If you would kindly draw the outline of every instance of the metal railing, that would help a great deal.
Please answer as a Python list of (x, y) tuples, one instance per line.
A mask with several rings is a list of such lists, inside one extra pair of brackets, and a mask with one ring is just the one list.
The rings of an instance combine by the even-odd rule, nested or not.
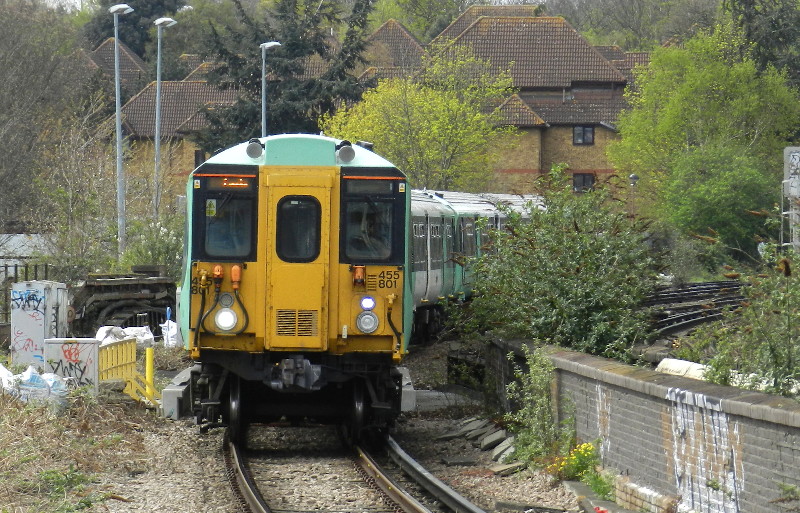
[(112, 342), (99, 347), (98, 358), (99, 371), (98, 375), (100, 381), (116, 379), (124, 380), (126, 384), (124, 392), (137, 401), (156, 407), (160, 405), (161, 395), (154, 386), (154, 355), (153, 348), (145, 348), (145, 377), (137, 371), (137, 349), (136, 338)]

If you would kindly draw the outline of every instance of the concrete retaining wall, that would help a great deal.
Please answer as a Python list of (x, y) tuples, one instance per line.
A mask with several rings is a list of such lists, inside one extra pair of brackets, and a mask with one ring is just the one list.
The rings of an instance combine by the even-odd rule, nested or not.
[[(578, 438), (582, 441), (599, 441), (604, 466), (618, 470), (621, 476), (617, 481), (618, 503), (636, 511), (654, 512), (691, 511), (701, 513), (774, 513), (800, 510), (800, 500), (787, 500), (800, 492), (800, 402), (780, 397), (710, 384), (688, 378), (668, 375), (570, 351), (559, 351), (551, 354), (557, 373), (554, 388), (561, 414), (574, 408)], [(518, 351), (521, 344), (504, 344), (496, 353), (497, 357), (512, 350)]]

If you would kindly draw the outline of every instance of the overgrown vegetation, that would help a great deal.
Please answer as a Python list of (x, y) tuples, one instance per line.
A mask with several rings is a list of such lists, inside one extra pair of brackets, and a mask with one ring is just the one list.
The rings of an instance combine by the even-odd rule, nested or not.
[(558, 414), (562, 420), (557, 419), (550, 386), (554, 377), (554, 367), (547, 354), (547, 349), (541, 347), (532, 349), (523, 345), (526, 361), (525, 369), (517, 367), (515, 371), (515, 380), (508, 385), (508, 393), (512, 401), (517, 402), (518, 408), (504, 417), (515, 434), (515, 457), (529, 465), (543, 470), (558, 480), (577, 480), (585, 483), (602, 498), (609, 500), (613, 499), (613, 479), (600, 471), (600, 459), (596, 446), (590, 442), (578, 443), (575, 437), (574, 416), (570, 405), (561, 405)]
[(82, 393), (72, 393), (67, 411), (57, 413), (45, 404), (24, 404), (5, 394), (0, 394), (0, 477), (4, 485), (0, 489), (0, 512), (31, 511), (50, 511), (63, 513), (85, 510), (112, 498), (122, 498), (95, 481), (94, 475), (101, 472), (135, 472), (148, 466), (141, 431), (131, 430), (129, 426), (145, 422), (146, 411), (134, 404), (98, 404), (92, 396)]
[(561, 171), (555, 168), (541, 192), (544, 208), (529, 204), (525, 217), (510, 211), (507, 225), (493, 235), (492, 250), (478, 259), (474, 266), (477, 295), (465, 313), (466, 318), (456, 318), (455, 322), (466, 331), (491, 332), (495, 336), (528, 338), (597, 355), (629, 361), (632, 344), (645, 342), (646, 316), (637, 306), (654, 285), (655, 262), (645, 242), (647, 225), (620, 209), (608, 187), (583, 194), (575, 194)]
[[(719, 321), (698, 327), (690, 336), (680, 342), (681, 348), (675, 352), (678, 357), (709, 365), (704, 377), (711, 382), (742, 387), (788, 396), (798, 396), (800, 391), (800, 296), (800, 283), (794, 269), (795, 254), (790, 253), (776, 261), (778, 265), (766, 265), (757, 272), (743, 279), (748, 286), (743, 287), (744, 302), (725, 312)], [(729, 274), (735, 270), (727, 269)]]

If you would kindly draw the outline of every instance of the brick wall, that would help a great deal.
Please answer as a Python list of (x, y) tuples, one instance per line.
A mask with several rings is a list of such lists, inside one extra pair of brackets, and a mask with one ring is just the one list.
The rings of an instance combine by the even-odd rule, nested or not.
[(606, 148), (610, 142), (619, 138), (618, 134), (609, 129), (599, 125), (595, 126), (594, 133), (594, 145), (573, 145), (573, 127), (556, 125), (551, 127), (544, 131), (542, 139), (542, 167), (548, 171), (553, 164), (567, 163), (571, 171), (578, 172), (610, 172), (613, 168), (606, 156)]
[[(781, 488), (800, 493), (800, 402), (784, 398), (664, 374), (570, 351), (558, 351), (551, 356), (558, 373), (554, 386), (560, 412), (574, 410), (578, 438), (582, 441), (598, 441), (604, 466), (618, 470), (617, 491), (621, 505), (633, 510), (660, 513), (679, 511), (706, 513), (774, 513), (800, 510), (800, 500), (786, 500)], [(504, 344), (496, 353), (498, 357), (519, 348), (519, 344)]]

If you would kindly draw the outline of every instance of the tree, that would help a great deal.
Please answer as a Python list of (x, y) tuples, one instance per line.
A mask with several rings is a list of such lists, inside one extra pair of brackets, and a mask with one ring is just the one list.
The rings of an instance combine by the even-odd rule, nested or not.
[[(159, 17), (172, 16), (182, 7), (186, 4), (185, 0), (130, 0), (127, 2), (135, 11), (119, 16), (118, 30), (120, 40), (134, 52), (142, 58), (145, 54), (146, 46), (154, 36), (153, 23)], [(114, 34), (114, 16), (107, 10), (113, 5), (120, 3), (115, 0), (101, 0), (90, 21), (83, 28), (84, 36), (92, 50)]]
[[(626, 92), (632, 108), (620, 115), (618, 122), (622, 140), (609, 146), (609, 156), (619, 170), (641, 176), (637, 190), (641, 206), (652, 205), (652, 213), (677, 220), (678, 214), (685, 219), (689, 215), (687, 199), (692, 196), (695, 207), (703, 203), (698, 191), (717, 194), (721, 192), (717, 184), (722, 178), (744, 196), (734, 203), (751, 208), (764, 204), (765, 187), (771, 182), (773, 191), (779, 191), (782, 150), (794, 132), (800, 108), (797, 95), (786, 83), (786, 75), (770, 68), (761, 73), (752, 59), (741, 55), (742, 39), (730, 25), (716, 27), (714, 33), (702, 33), (680, 46), (659, 48), (652, 53), (650, 66), (637, 71), (636, 88)], [(745, 211), (731, 212), (729, 208), (719, 208), (716, 213), (708, 210), (702, 221), (713, 228), (738, 224), (742, 227), (751, 225)], [(738, 247), (753, 246), (746, 235), (731, 229), (728, 242)], [(694, 189), (690, 197), (682, 188), (688, 186)], [(753, 173), (757, 171), (763, 177), (756, 179)], [(739, 189), (739, 181), (749, 185)], [(689, 230), (692, 223), (682, 223)]]
[(474, 265), (477, 295), (470, 304), (471, 317), (464, 324), (467, 330), (492, 331), (500, 337), (533, 339), (537, 342), (558, 345), (597, 355), (627, 359), (631, 359), (630, 349), (635, 342), (643, 342), (647, 321), (638, 306), (653, 284), (654, 264), (645, 240), (647, 226), (615, 208), (609, 192), (605, 187), (582, 194), (573, 194), (571, 183), (558, 168), (551, 173), (551, 182), (541, 191), (544, 210), (532, 204), (524, 216), (512, 215), (504, 228), (493, 233), (492, 250), (480, 257)]
[(742, 49), (751, 52), (760, 70), (765, 70), (770, 66), (787, 71), (791, 81), (795, 86), (800, 85), (800, 10), (796, 1), (792, 0), (724, 0), (723, 4), (739, 27), (743, 30), (746, 42)]
[(33, 182), (34, 162), (39, 151), (51, 144), (44, 129), (47, 123), (68, 113), (83, 94), (87, 72), (76, 58), (75, 31), (63, 14), (37, 3), (19, 0), (0, 2), (0, 82), (3, 86), (0, 96), (0, 152), (4, 156), (0, 162), (0, 180), (3, 184), (3, 192), (0, 196), (0, 217), (6, 221), (20, 220), (40, 207)]
[(596, 44), (616, 44), (627, 50), (650, 50), (668, 40), (683, 40), (694, 34), (698, 29), (709, 28), (716, 22), (719, 0), (546, 0), (545, 5), (548, 15), (561, 15)]
[(49, 143), (37, 159), (36, 185), (39, 193), (45, 200), (48, 208), (33, 212), (27, 220), (36, 233), (43, 234), (45, 245), (44, 254), (39, 256), (40, 262), (54, 264), (65, 271), (60, 278), (69, 281), (85, 278), (86, 274), (101, 269), (109, 269), (116, 253), (115, 181), (113, 155), (107, 144), (111, 132), (97, 131), (96, 114), (103, 109), (103, 100), (97, 98), (85, 105), (84, 111), (52, 122), (45, 130)]
[(488, 63), (475, 58), (469, 49), (458, 46), (447, 46), (433, 50), (432, 56), (423, 58), (423, 69), (415, 76), (381, 81), (376, 89), (366, 92), (362, 102), (341, 109), (334, 115), (323, 119), (321, 126), (328, 135), (351, 140), (365, 139), (375, 144), (381, 154), (405, 171), (413, 187), (437, 189), (482, 190), (491, 178), (492, 153), (512, 139), (513, 128), (497, 126), (499, 113), (494, 109), (510, 92), (511, 80), (508, 72), (498, 74), (490, 68)]
[(406, 17), (400, 20), (421, 40), (427, 42), (434, 38), (456, 18), (472, 5), (483, 3), (474, 0), (394, 0)]
[[(241, 94), (236, 104), (230, 107), (204, 110), (210, 126), (194, 138), (208, 152), (260, 134), (261, 104), (261, 42), (277, 40), (282, 46), (268, 51), (268, 129), (270, 133), (299, 132), (311, 133), (317, 131), (318, 117), (334, 110), (336, 104), (343, 101), (353, 102), (359, 99), (363, 88), (350, 73), (363, 60), (361, 56), (365, 46), (367, 21), (371, 8), (371, 0), (356, 0), (351, 13), (343, 22), (338, 3), (325, 0), (278, 0), (262, 22), (257, 22), (245, 11), (239, 0), (235, 0), (241, 27), (225, 27), (225, 34), (214, 29), (210, 48), (220, 65), (209, 74), (209, 82), (224, 88), (237, 88)], [(341, 45), (330, 39), (330, 29), (344, 22), (347, 29)]]
[(664, 193), (665, 204), (670, 206), (663, 213), (668, 221), (684, 233), (709, 235), (709, 229), (713, 230), (715, 237), (726, 246), (752, 255), (756, 254), (757, 236), (767, 237), (762, 219), (747, 212), (769, 210), (775, 202), (777, 191), (775, 180), (771, 180), (761, 169), (755, 157), (743, 154), (737, 148), (706, 146), (691, 149), (675, 159), (670, 177), (665, 184)]

